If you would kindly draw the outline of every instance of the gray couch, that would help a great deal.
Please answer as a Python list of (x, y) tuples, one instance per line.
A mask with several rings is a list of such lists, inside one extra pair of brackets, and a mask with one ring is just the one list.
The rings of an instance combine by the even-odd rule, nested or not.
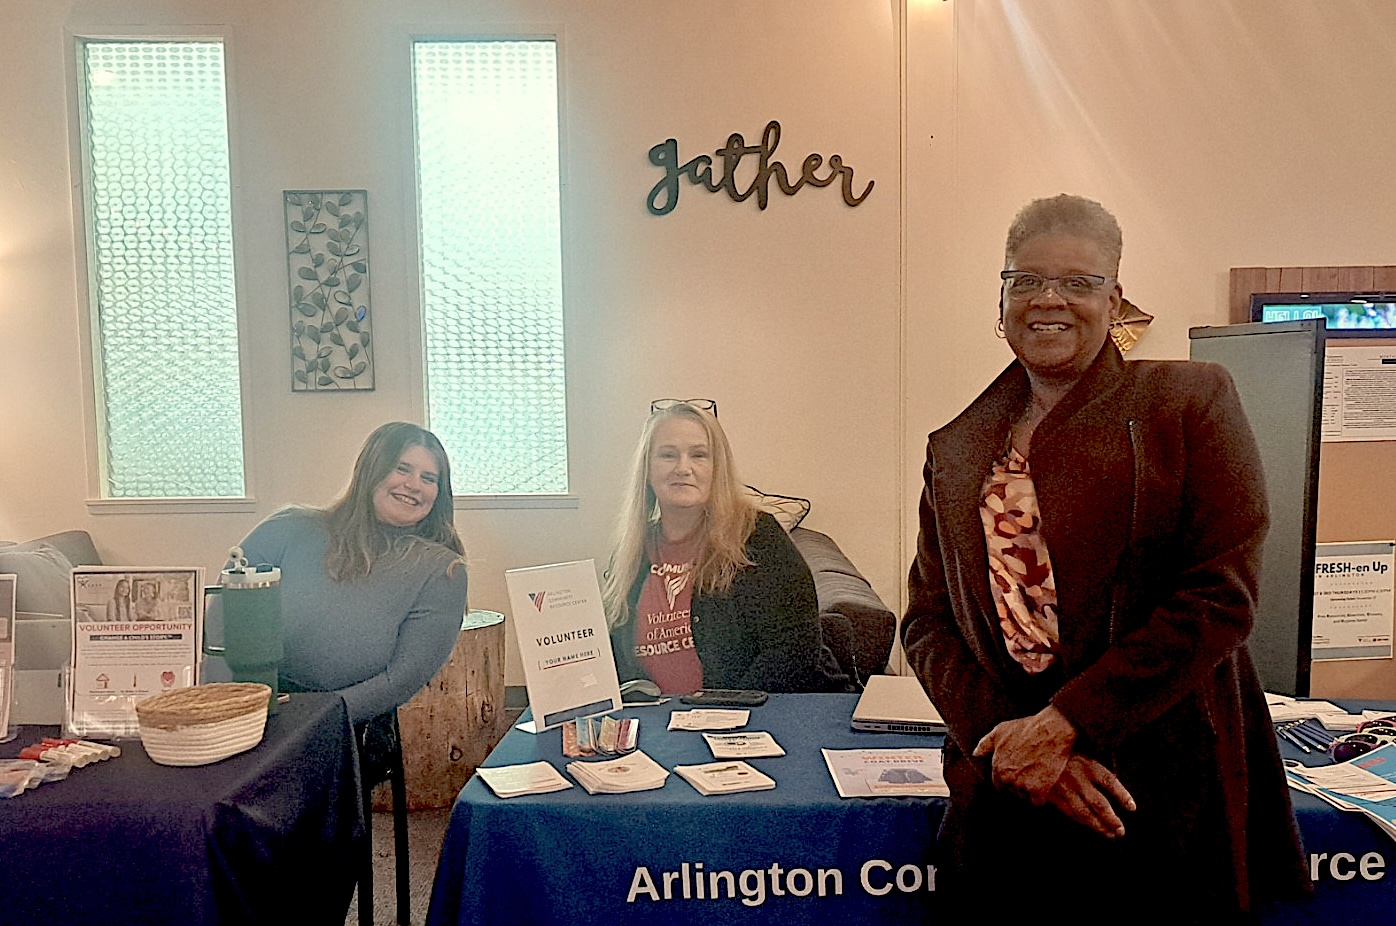
[(46, 536), (22, 543), (0, 541), (0, 574), (16, 574), (16, 611), (64, 616), (71, 614), (70, 569), (75, 566), (103, 564), (87, 531), (73, 530)]
[(885, 673), (893, 642), (896, 617), (831, 538), (822, 533), (796, 526), (789, 535), (809, 567), (814, 578), (824, 639), (843, 671), (860, 691), (869, 675)]

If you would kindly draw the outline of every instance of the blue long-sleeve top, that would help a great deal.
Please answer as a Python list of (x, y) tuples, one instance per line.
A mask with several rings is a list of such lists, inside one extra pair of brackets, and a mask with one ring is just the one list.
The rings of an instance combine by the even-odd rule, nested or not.
[[(322, 513), (312, 509), (287, 509), (271, 515), (248, 534), (241, 544), (250, 565), (268, 564), (280, 568), (284, 656), (279, 675), (292, 688), (339, 691), (347, 703), (351, 721), (358, 723), (405, 703), (432, 678), (449, 657), (460, 630), (467, 603), (467, 569), (454, 552), (436, 542), (408, 540), (405, 530), (389, 552), (375, 560), (368, 576), (349, 582), (334, 581), (326, 574), (325, 561), (328, 539)], [(215, 640), (222, 634), (212, 605), (209, 624), (215, 628)]]

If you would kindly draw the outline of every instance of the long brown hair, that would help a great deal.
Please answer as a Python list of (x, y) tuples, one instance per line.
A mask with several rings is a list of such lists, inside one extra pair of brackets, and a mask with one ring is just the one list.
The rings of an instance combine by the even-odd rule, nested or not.
[(403, 536), (400, 532), (387, 527), (378, 520), (373, 503), (373, 492), (395, 468), (408, 447), (420, 446), (433, 455), (438, 469), (437, 496), (431, 509), (425, 517), (406, 531), (407, 536), (439, 544), (458, 555), (448, 567), (448, 573), (465, 553), (453, 521), (454, 511), (449, 459), (439, 439), (430, 431), (408, 422), (390, 422), (379, 427), (368, 437), (358, 455), (349, 484), (337, 499), (323, 510), (329, 541), (324, 565), (329, 578), (338, 581), (352, 581), (368, 574), (376, 560), (394, 547), (394, 535)]
[(649, 465), (656, 430), (663, 422), (677, 418), (691, 420), (704, 429), (713, 461), (713, 479), (700, 533), (700, 547), (694, 567), (694, 589), (708, 594), (726, 592), (741, 569), (752, 564), (745, 551), (747, 541), (755, 526), (757, 510), (742, 492), (729, 443), (718, 420), (707, 411), (685, 402), (651, 413), (636, 446), (615, 531), (612, 556), (603, 583), (603, 601), (610, 626), (625, 624), (630, 618), (629, 594), (659, 525), (660, 515), (657, 499), (649, 480)]

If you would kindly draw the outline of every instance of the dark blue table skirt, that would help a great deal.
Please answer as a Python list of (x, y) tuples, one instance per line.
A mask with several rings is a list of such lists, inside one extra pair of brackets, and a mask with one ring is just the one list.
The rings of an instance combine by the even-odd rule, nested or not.
[[(1318, 798), (1290, 790), (1316, 891), (1310, 900), (1265, 908), (1262, 919), (1266, 926), (1297, 924), (1334, 924), (1391, 922), (1396, 916), (1396, 843), (1375, 824), (1360, 814), (1339, 811)], [(1281, 738), (1281, 753), (1287, 760), (1312, 765), (1329, 763), (1325, 754), (1304, 753)], [(1366, 708), (1396, 713), (1396, 702), (1369, 702), (1339, 701), (1345, 709), (1356, 712)]]
[[(435, 926), (474, 924), (641, 923), (694, 924), (892, 922), (919, 915), (931, 898), (927, 876), (944, 801), (914, 798), (838, 798), (819, 748), (938, 746), (941, 738), (853, 732), (847, 723), (857, 696), (831, 695), (773, 695), (766, 705), (753, 709), (747, 730), (769, 730), (788, 755), (748, 761), (778, 782), (774, 790), (704, 798), (676, 774), (659, 790), (621, 795), (589, 795), (579, 786), (563, 792), (499, 800), (476, 776), (468, 782), (454, 808), (442, 852), (428, 918)], [(627, 709), (619, 715), (641, 718), (640, 748), (665, 767), (714, 761), (700, 733), (665, 731), (672, 703), (662, 707)], [(535, 736), (512, 729), (484, 765), (512, 765), (546, 759), (563, 770), (558, 729)], [(719, 899), (709, 896), (714, 872), (731, 872), (731, 898), (726, 875), (718, 874)], [(704, 898), (698, 898), (698, 866), (702, 866)], [(909, 892), (896, 887), (898, 871)]]
[[(357, 778), (356, 752), (344, 702), (337, 694), (296, 694), (269, 719), (263, 742), (249, 751), (206, 766), (179, 768), (153, 764), (138, 740), (122, 741), (122, 756), (72, 771), (69, 778), (0, 802), (0, 923), (103, 924), (296, 924), (343, 924), (352, 895), (364, 837)], [(6, 756), (57, 728), (21, 727), (19, 736), (0, 750)]]
[[(471, 777), (454, 807), (441, 853), (427, 926), (471, 926), (500, 923), (793, 924), (920, 922), (935, 919), (936, 899), (926, 870), (935, 863), (935, 835), (946, 802), (936, 798), (839, 798), (819, 749), (940, 745), (940, 738), (853, 732), (848, 726), (856, 695), (773, 695), (767, 705), (753, 710), (747, 730), (769, 730), (788, 753), (785, 757), (748, 760), (778, 782), (772, 791), (704, 798), (675, 774), (661, 790), (623, 795), (589, 795), (579, 787), (550, 794), (498, 800), (477, 777)], [(1314, 864), (1319, 876), (1313, 900), (1263, 910), (1265, 924), (1387, 922), (1396, 908), (1396, 873), (1385, 866), (1396, 861), (1396, 846), (1368, 821), (1296, 792), (1295, 805), (1307, 851), (1326, 854)], [(671, 704), (621, 712), (641, 719), (640, 747), (664, 767), (713, 761), (700, 733), (665, 731)], [(512, 729), (484, 764), (489, 767), (545, 760), (564, 770), (558, 730), (534, 736)], [(713, 872), (731, 872), (731, 897), (725, 875), (717, 875), (718, 898), (712, 896)], [(700, 865), (704, 897), (697, 896)]]

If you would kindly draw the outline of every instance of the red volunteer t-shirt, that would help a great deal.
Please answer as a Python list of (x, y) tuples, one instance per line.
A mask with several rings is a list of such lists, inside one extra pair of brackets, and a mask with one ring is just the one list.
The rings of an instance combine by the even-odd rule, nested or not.
[(652, 564), (638, 600), (635, 624), (634, 655), (637, 663), (665, 694), (686, 694), (703, 687), (703, 669), (692, 638), (691, 609), (693, 594), (693, 568), (698, 545), (692, 541), (674, 544), (661, 541), (651, 553)]

